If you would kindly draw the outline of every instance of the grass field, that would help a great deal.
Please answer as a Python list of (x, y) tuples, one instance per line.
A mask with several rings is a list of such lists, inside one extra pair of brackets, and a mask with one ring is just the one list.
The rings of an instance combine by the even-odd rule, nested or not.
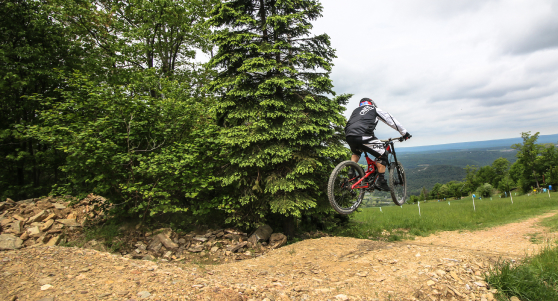
[[(386, 239), (391, 241), (426, 235), (439, 231), (456, 230), (474, 230), (518, 221), (558, 209), (558, 193), (551, 193), (551, 197), (547, 194), (515, 196), (512, 204), (510, 198), (503, 198), (493, 197), (493, 199), (475, 200), (475, 211), (471, 197), (465, 199), (440, 202), (432, 201), (420, 204), (420, 212), (417, 204), (409, 205), (384, 207), (380, 208), (365, 208), (354, 214), (349, 224), (339, 228), (334, 231), (336, 235), (376, 239)], [(518, 297), (522, 300), (558, 300), (558, 245), (553, 241), (538, 254), (527, 258), (517, 265), (507, 261), (499, 262), (486, 278), (487, 282), (499, 291), (498, 300), (507, 300), (512, 296)], [(558, 215), (541, 220), (540, 224), (558, 232)]]
[[(508, 300), (511, 296), (515, 296), (522, 300), (558, 300), (558, 245), (554, 242), (549, 242), (541, 242), (546, 244), (542, 251), (535, 255), (525, 258), (520, 264), (515, 264), (509, 261), (501, 261), (492, 269), (486, 279), (488, 283), (499, 291), (498, 300)], [(558, 231), (558, 216), (555, 215), (544, 219), (540, 223), (541, 225), (550, 228), (551, 231)]]
[(407, 237), (427, 235), (438, 231), (457, 230), (472, 230), (499, 225), (516, 221), (539, 215), (552, 210), (558, 209), (558, 193), (551, 193), (551, 198), (546, 194), (515, 196), (512, 204), (510, 198), (498, 198), (497, 196), (492, 199), (475, 200), (476, 211), (473, 207), (473, 202), (471, 197), (458, 200), (440, 202), (434, 201), (420, 202), (420, 215), (418, 204), (409, 205), (375, 208), (364, 208), (355, 213), (349, 224), (339, 228), (334, 231), (336, 235), (374, 239), (386, 237), (390, 240), (397, 240)]

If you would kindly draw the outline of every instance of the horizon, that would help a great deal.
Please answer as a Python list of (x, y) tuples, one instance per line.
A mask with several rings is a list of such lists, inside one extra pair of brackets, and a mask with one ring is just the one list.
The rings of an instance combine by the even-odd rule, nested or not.
[[(518, 137), (513, 137), (497, 139), (482, 140), (466, 141), (447, 143), (438, 144), (420, 145), (407, 146), (407, 147), (402, 144), (400, 144), (397, 148), (399, 149), (406, 148), (423, 147), (436, 146), (451, 145), (467, 143), (478, 143), (496, 141), (515, 139), (521, 139), (521, 136), (516, 136)], [(558, 137), (558, 133), (554, 134), (544, 135), (539, 134), (539, 140), (541, 137), (556, 136)], [(554, 143), (558, 145), (558, 140)], [(545, 143), (553, 143), (551, 142), (542, 142)], [(412, 137), (411, 140), (413, 139)]]
[[(528, 131), (549, 135), (558, 132), (558, 125), (555, 121), (554, 112), (558, 111), (558, 20), (558, 2), (549, 0), (536, 1), (468, 0), (419, 2), (408, 0), (395, 1), (357, 0), (342, 2), (331, 0), (321, 0), (324, 16), (313, 21), (313, 34), (327, 34), (337, 55), (330, 76), (337, 94), (353, 94), (344, 113), (347, 118), (364, 96), (374, 100), (380, 108), (392, 114), (414, 137), (404, 144), (410, 147), (515, 138)], [(378, 126), (375, 135), (381, 139), (395, 136), (396, 132), (386, 126)]]

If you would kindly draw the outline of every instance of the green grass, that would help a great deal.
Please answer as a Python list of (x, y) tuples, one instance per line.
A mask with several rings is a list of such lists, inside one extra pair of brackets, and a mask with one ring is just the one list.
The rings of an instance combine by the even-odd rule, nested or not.
[(498, 299), (503, 300), (515, 296), (524, 301), (554, 300), (558, 300), (558, 246), (552, 246), (548, 245), (537, 255), (527, 258), (520, 264), (515, 266), (507, 261), (500, 261), (489, 273), (486, 280), (492, 287), (497, 289), (499, 293)]
[(558, 230), (558, 215), (556, 215), (543, 219), (539, 224), (545, 227), (548, 227), (550, 231), (555, 232), (557, 232)]
[[(417, 204), (398, 206), (382, 207), (382, 211), (378, 208), (364, 208), (355, 214), (348, 225), (341, 226), (333, 230), (333, 234), (343, 236), (362, 238), (397, 240), (414, 236), (423, 236), (440, 231), (463, 230), (474, 230), (522, 220), (545, 213), (558, 208), (558, 194), (554, 193), (550, 199), (546, 193), (532, 196), (515, 196), (513, 205), (509, 198), (503, 198), (493, 197), (493, 201), (489, 199), (475, 200), (476, 211), (473, 210), (473, 203), (471, 197), (458, 200), (440, 202), (432, 201), (420, 203), (421, 217), (419, 213)], [(555, 224), (558, 228), (558, 216)]]
[[(514, 265), (508, 261), (501, 261), (490, 271), (486, 280), (493, 287), (499, 290), (499, 300), (506, 300), (512, 296), (518, 297), (522, 300), (558, 300), (558, 246), (549, 244), (544, 247), (542, 251), (536, 255), (524, 259), (520, 264)], [(558, 231), (558, 214), (544, 219), (539, 224), (543, 226), (548, 227), (550, 231)]]
[(104, 244), (109, 252), (114, 252), (120, 250), (124, 244), (124, 240), (121, 238), (122, 232), (120, 229), (120, 225), (113, 223), (106, 223), (108, 224), (90, 225), (85, 227), (83, 231), (83, 235), (81, 235), (76, 239), (69, 241), (61, 243), (62, 246), (74, 247), (73, 246), (81, 247), (85, 246), (88, 242), (92, 240), (96, 240)]

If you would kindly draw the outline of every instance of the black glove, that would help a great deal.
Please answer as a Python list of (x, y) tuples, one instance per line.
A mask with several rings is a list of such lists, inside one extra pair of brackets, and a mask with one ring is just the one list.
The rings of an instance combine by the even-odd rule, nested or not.
[(406, 133), (406, 134), (401, 137), (405, 140), (411, 139), (410, 138), (413, 136), (409, 134), (409, 132)]

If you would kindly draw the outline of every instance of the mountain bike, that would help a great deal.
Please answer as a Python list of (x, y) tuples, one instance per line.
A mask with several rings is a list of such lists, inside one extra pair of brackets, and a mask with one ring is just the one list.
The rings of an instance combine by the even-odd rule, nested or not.
[[(378, 178), (378, 172), (376, 166), (376, 161), (369, 158), (367, 152), (364, 153), (368, 166), (366, 172), (358, 163), (351, 161), (344, 161), (338, 164), (331, 174), (328, 183), (328, 197), (331, 205), (339, 214), (349, 214), (355, 211), (361, 204), (366, 192), (372, 193), (376, 189), (375, 184)], [(389, 174), (389, 181), (390, 192), (393, 202), (397, 205), (401, 205), (405, 202), (406, 196), (406, 181), (404, 169), (401, 163), (397, 161), (394, 142), (401, 142), (405, 140), (402, 136), (398, 138), (390, 138), (386, 140), (381, 140), (388, 154), (388, 163), (386, 167)]]

